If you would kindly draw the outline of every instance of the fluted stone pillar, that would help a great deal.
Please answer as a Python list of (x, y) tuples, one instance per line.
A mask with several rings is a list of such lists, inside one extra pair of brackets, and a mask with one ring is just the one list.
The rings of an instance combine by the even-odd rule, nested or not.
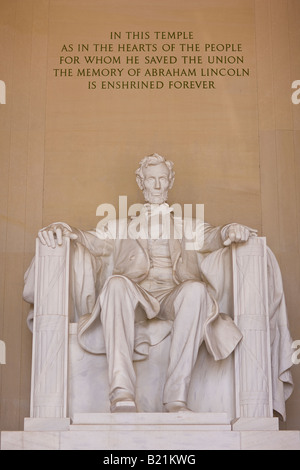
[(273, 418), (271, 360), (268, 301), (267, 257), (265, 237), (253, 237), (246, 243), (232, 245), (234, 306), (234, 320), (244, 336), (235, 351), (235, 376), (236, 398), (236, 421), (233, 425), (234, 429), (246, 429), (254, 427), (260, 429), (278, 429), (277, 419)]
[(62, 246), (57, 246), (54, 250), (50, 247), (42, 245), (37, 238), (36, 244), (35, 273), (35, 288), (33, 334), (32, 365), (31, 394), (30, 419), (25, 419), (25, 429), (38, 429), (41, 425), (43, 429), (48, 428), (65, 428), (69, 422), (67, 418), (68, 370), (68, 317), (69, 295), (69, 239), (64, 237)]

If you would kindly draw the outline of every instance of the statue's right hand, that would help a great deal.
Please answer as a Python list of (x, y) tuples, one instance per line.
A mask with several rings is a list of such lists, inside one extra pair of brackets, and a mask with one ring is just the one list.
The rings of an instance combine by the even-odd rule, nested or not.
[(50, 247), (54, 248), (58, 245), (62, 245), (63, 241), (63, 236), (69, 237), (69, 238), (74, 240), (78, 238), (76, 234), (72, 232), (71, 227), (65, 223), (60, 222), (56, 223), (53, 223), (41, 229), (38, 233), (38, 237), (41, 243)]

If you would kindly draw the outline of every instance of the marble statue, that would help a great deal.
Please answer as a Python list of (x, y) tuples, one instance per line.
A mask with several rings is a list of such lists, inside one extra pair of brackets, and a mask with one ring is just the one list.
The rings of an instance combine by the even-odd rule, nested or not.
[[(201, 343), (205, 343), (207, 349), (215, 360), (224, 359), (230, 355), (242, 338), (242, 334), (230, 316), (220, 313), (218, 303), (201, 269), (198, 259), (232, 244), (246, 244), (248, 239), (257, 235), (256, 230), (236, 223), (218, 227), (192, 220), (192, 231), (203, 241), (195, 250), (187, 249), (182, 217), (177, 217), (167, 203), (168, 191), (172, 188), (174, 180), (173, 163), (156, 154), (143, 158), (136, 173), (136, 179), (145, 199), (145, 204), (137, 217), (109, 221), (95, 230), (83, 231), (63, 223), (54, 223), (40, 230), (38, 236), (42, 244), (54, 248), (62, 244), (63, 237), (69, 237), (76, 246), (84, 249), (81, 267), (81, 284), (72, 295), (79, 297), (84, 284), (96, 285), (95, 294), (85, 296), (87, 304), (78, 315), (78, 341), (83, 348), (94, 353), (100, 352), (97, 343), (97, 327), (103, 329), (108, 366), (111, 412), (136, 412), (135, 385), (136, 379), (133, 362), (136, 353), (144, 354), (144, 342), (137, 327), (147, 324), (153, 345), (168, 334), (172, 334), (166, 381), (164, 388), (163, 401), (166, 412), (188, 411), (187, 398), (192, 373)], [(148, 236), (137, 237), (137, 225), (144, 227)], [(168, 221), (169, 232), (164, 233), (164, 220)], [(92, 255), (93, 261), (87, 261), (86, 252)], [(156, 236), (152, 237), (154, 224)], [(98, 272), (104, 273), (99, 279)]]

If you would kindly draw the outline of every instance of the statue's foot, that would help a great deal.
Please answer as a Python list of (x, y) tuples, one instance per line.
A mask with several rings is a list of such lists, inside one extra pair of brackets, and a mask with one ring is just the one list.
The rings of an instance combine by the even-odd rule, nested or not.
[(126, 400), (118, 400), (112, 403), (110, 409), (111, 409), (111, 413), (116, 413), (120, 412), (125, 413), (133, 413), (137, 412), (137, 410), (135, 402), (132, 400), (128, 400), (124, 399)]
[(173, 402), (172, 402), (165, 404), (165, 410), (168, 412), (176, 413), (179, 412), (193, 412), (187, 406), (185, 402), (177, 401)]

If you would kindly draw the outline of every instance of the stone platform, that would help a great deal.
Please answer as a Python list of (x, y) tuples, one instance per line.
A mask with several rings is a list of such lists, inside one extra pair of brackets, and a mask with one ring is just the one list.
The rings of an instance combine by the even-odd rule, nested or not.
[(117, 414), (103, 413), (78, 413), (73, 416), (72, 420), (66, 419), (25, 419), (24, 431), (2, 431), (1, 436), (1, 450), (126, 450), (264, 450), (300, 450), (300, 431), (278, 431), (277, 419), (262, 420), (251, 420), (247, 423), (229, 423), (226, 413), (121, 413)]

